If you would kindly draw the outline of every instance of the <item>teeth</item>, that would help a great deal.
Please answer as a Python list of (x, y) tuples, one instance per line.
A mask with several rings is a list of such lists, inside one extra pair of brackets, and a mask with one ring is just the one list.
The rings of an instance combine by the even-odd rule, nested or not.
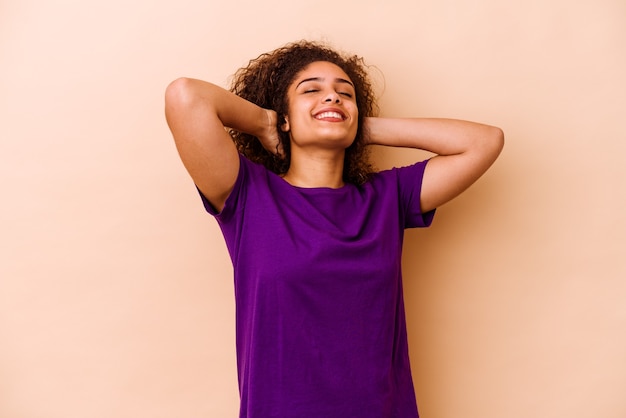
[(342, 115), (337, 112), (323, 112), (317, 115), (316, 114), (316, 119), (331, 118), (343, 119)]

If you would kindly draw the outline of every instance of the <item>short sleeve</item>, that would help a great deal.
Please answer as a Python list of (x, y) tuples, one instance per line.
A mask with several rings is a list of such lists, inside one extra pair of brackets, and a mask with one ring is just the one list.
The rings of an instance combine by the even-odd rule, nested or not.
[(397, 176), (400, 203), (404, 210), (405, 223), (404, 228), (427, 227), (431, 225), (435, 214), (435, 209), (422, 214), (420, 201), (423, 178), (428, 159), (409, 166), (395, 169)]
[(238, 210), (241, 199), (242, 191), (245, 187), (245, 179), (249, 176), (250, 164), (253, 164), (239, 153), (240, 162), (238, 175), (232, 190), (225, 202), (225, 205), (221, 212), (217, 211), (200, 190), (196, 187), (200, 196), (205, 209), (208, 213), (212, 215), (220, 222), (225, 222)]

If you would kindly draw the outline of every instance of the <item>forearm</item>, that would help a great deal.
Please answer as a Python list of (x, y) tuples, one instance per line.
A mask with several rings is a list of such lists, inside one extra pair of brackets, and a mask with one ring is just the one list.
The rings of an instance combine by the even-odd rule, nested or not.
[(502, 135), (500, 129), (490, 126), (472, 122), (450, 119), (404, 118), (366, 118), (365, 123), (368, 143), (387, 146), (413, 148), (425, 150), (438, 155), (453, 155), (465, 153), (486, 146), (499, 146), (497, 143)]
[(201, 80), (186, 78), (181, 78), (172, 83), (168, 91), (166, 102), (171, 90), (171, 101), (173, 106), (178, 107), (178, 111), (189, 116), (211, 118), (217, 117), (223, 126), (256, 136), (261, 135), (267, 129), (268, 119), (266, 110), (214, 84)]

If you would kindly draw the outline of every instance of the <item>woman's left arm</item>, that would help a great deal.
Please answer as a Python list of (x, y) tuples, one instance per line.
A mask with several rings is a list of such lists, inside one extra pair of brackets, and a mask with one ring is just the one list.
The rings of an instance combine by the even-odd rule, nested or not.
[(499, 155), (504, 145), (504, 134), (500, 128), (472, 122), (448, 119), (404, 118), (365, 118), (366, 137), (368, 144), (422, 149), (436, 154), (427, 164), (424, 175), (420, 200), (422, 213), (436, 208), (456, 197), (470, 186), (489, 168)]

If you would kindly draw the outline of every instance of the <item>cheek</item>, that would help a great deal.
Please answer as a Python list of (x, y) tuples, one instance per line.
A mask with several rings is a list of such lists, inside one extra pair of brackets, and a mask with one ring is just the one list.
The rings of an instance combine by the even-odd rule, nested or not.
[(354, 122), (354, 123), (358, 128), (358, 126), (362, 121), (360, 120), (358, 108), (355, 105), (352, 115)]
[(297, 129), (298, 126), (305, 125), (308, 123), (311, 117), (310, 107), (308, 107), (304, 104), (299, 104), (297, 103), (289, 107), (288, 112), (286, 119), (290, 130)]

